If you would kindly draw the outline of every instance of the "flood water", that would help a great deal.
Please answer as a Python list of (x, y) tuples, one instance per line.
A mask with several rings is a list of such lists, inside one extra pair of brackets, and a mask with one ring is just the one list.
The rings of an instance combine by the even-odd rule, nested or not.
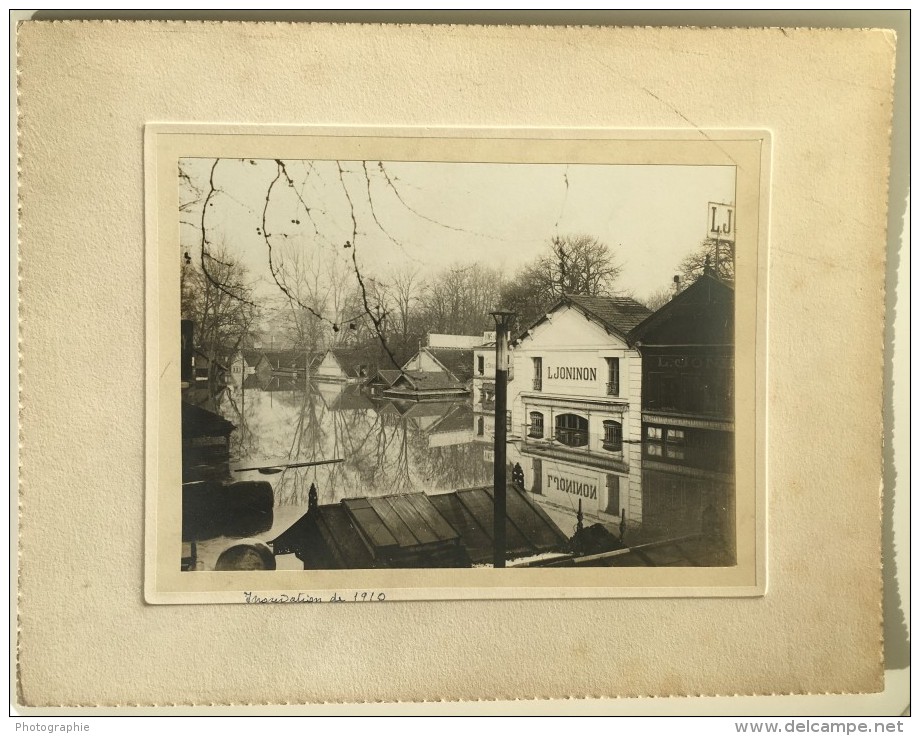
[[(230, 459), (215, 467), (213, 478), (223, 483), (245, 481), (271, 484), (270, 511), (236, 514), (234, 523), (199, 514), (206, 522), (184, 530), (184, 557), (195, 541), (194, 570), (213, 570), (219, 555), (241, 537), (271, 542), (307, 512), (312, 487), (319, 505), (336, 504), (343, 499), (417, 492), (432, 494), (493, 485), (493, 416), (475, 411), (471, 401), (399, 402), (372, 396), (355, 384), (323, 383), (280, 377), (258, 380), (252, 375), (240, 386), (227, 387), (209, 401), (210, 407), (235, 427), (229, 437)], [(618, 462), (551, 443), (532, 441), (511, 431), (507, 450), (508, 460), (523, 481), (522, 486), (568, 538), (574, 533), (580, 512), (585, 526), (593, 524), (632, 545), (704, 533), (717, 517), (719, 539), (733, 539), (734, 487), (733, 473), (713, 471), (715, 459), (724, 456), (726, 448), (661, 447), (652, 440), (627, 449), (628, 463)], [(303, 569), (303, 563), (291, 554), (276, 557), (278, 569)], [(693, 564), (731, 564), (721, 552), (717, 558), (693, 560)], [(301, 468), (279, 468), (289, 463), (338, 462)], [(271, 469), (268, 473), (245, 468)]]
[[(415, 491), (434, 493), (486, 485), (492, 483), (491, 438), (474, 437), (474, 418), (469, 401), (406, 403), (372, 398), (354, 384), (297, 382), (281, 378), (260, 387), (230, 387), (217, 398), (217, 410), (237, 427), (230, 436), (230, 480), (269, 482), (274, 490), (274, 512), (269, 527), (245, 536), (269, 542), (307, 512), (310, 487), (315, 486), (319, 504), (334, 504), (345, 498), (378, 496)], [(224, 535), (197, 541), (198, 569), (212, 569), (217, 557), (234, 538)], [(340, 459), (341, 463), (285, 469), (275, 475), (238, 469)], [(294, 556), (280, 556), (277, 566), (303, 569)]]

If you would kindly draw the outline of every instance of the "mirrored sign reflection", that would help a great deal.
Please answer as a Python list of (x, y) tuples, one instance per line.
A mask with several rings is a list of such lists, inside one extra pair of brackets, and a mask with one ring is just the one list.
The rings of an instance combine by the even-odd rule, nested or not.
[[(410, 566), (467, 566), (490, 561), (489, 530), (476, 521), (476, 506), (488, 507), (493, 476), (495, 414), (489, 410), (489, 389), (460, 399), (422, 402), (386, 398), (365, 385), (314, 381), (303, 376), (251, 376), (205, 396), (187, 395), (183, 405), (183, 570), (302, 569), (309, 567), (374, 566), (374, 560), (361, 560), (362, 531), (338, 523), (333, 511), (349, 499), (379, 499), (366, 511), (413, 519), (433, 535), (426, 549), (442, 557), (390, 562)], [(628, 547), (639, 552), (603, 564), (730, 565), (734, 515), (731, 442), (722, 434), (644, 423), (641, 441), (620, 437), (591, 437), (573, 415), (560, 414), (550, 426), (511, 427), (507, 449), (509, 489), (530, 503), (517, 509), (513, 498), (509, 505), (509, 557), (517, 553), (523, 564), (562, 564), (574, 552), (587, 561), (592, 554)], [(317, 507), (329, 513), (313, 513), (313, 524), (332, 537), (323, 550), (306, 551), (297, 543), (299, 528)], [(619, 452), (604, 452), (605, 442), (618, 441)], [(450, 544), (459, 527), (464, 549)], [(350, 518), (360, 519), (362, 510), (348, 505)], [(482, 531), (482, 555), (471, 540)], [(434, 513), (421, 501), (432, 498)], [(637, 557), (647, 545), (647, 562)], [(409, 499), (398, 507), (392, 498)], [(533, 553), (553, 549), (558, 555)]]

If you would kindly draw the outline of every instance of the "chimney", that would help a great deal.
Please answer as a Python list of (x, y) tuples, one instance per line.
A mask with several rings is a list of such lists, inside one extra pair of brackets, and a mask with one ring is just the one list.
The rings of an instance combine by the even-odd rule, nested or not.
[(672, 289), (675, 296), (681, 291), (680, 285), (680, 275), (674, 275), (673, 280), (673, 284)]

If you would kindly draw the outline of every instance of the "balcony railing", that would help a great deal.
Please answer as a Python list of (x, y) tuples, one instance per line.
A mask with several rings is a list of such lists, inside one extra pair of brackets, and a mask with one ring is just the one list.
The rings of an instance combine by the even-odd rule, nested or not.
[(609, 396), (619, 396), (619, 381), (615, 382), (606, 382), (606, 394)]
[(533, 391), (542, 391), (542, 378), (538, 377), (533, 378)]
[(543, 445), (551, 445), (560, 449), (571, 449), (605, 454), (623, 452), (626, 441), (615, 435), (603, 433), (591, 433), (587, 430), (571, 428), (548, 427), (539, 424), (529, 423), (522, 426), (525, 442)]

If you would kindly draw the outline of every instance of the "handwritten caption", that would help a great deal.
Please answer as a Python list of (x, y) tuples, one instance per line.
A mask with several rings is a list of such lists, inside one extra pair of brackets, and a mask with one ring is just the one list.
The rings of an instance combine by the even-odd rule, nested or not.
[(386, 600), (385, 593), (377, 591), (355, 591), (354, 593), (341, 595), (337, 592), (327, 597), (316, 596), (299, 592), (295, 594), (282, 594), (263, 596), (249, 592), (244, 592), (245, 602), (249, 604), (277, 604), (292, 603), (296, 604), (319, 603), (360, 602), (381, 602)]

